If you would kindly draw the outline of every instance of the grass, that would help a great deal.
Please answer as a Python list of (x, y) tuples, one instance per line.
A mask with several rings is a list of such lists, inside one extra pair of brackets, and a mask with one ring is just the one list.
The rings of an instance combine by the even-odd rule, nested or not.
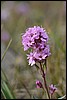
[[(1, 67), (1, 94), (3, 99), (16, 99), (10, 85), (6, 76), (3, 69)], [(3, 54), (1, 61), (1, 63), (4, 58), (8, 49), (9, 49), (10, 45), (12, 41), (12, 38), (9, 42), (9, 43), (6, 49)]]

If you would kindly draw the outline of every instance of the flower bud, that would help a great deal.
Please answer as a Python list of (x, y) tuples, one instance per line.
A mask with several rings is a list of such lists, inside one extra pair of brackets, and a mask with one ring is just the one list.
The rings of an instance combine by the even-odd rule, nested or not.
[(36, 82), (36, 87), (39, 88), (43, 88), (42, 84), (38, 79)]
[(49, 87), (49, 91), (51, 95), (56, 91), (54, 90), (58, 90), (57, 89), (52, 83)]

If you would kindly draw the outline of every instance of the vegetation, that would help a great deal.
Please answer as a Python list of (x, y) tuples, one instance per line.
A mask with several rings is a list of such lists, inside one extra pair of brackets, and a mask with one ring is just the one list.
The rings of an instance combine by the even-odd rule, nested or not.
[[(53, 96), (54, 99), (59, 98), (62, 96), (63, 96), (61, 99), (65, 98), (66, 90), (66, 1), (1, 1), (1, 57), (2, 55), (1, 61), (2, 59), (1, 66), (1, 98), (8, 99), (16, 98), (23, 99), (28, 99), (30, 98), (35, 99), (39, 98), (40, 99), (44, 99), (46, 98), (46, 94), (43, 93), (42, 89), (37, 89), (36, 86), (36, 79), (41, 80), (42, 80), (41, 75), (40, 76), (38, 72), (37, 74), (37, 70), (34, 65), (33, 67), (32, 67), (28, 65), (27, 57), (26, 56), (26, 52), (24, 52), (22, 44), (22, 39), (21, 34), (23, 34), (27, 28), (38, 25), (41, 26), (47, 30), (49, 37), (50, 40), (49, 40), (51, 55), (47, 60), (47, 71), (48, 69), (47, 79), (48, 85), (51, 83), (55, 84), (58, 89), (56, 93)], [(7, 80), (6, 78), (7, 76)]]

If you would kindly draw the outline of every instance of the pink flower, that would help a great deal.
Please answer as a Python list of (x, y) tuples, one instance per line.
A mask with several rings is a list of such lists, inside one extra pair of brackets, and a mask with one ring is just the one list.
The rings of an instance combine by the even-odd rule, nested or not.
[(43, 44), (42, 47), (44, 48), (48, 39), (48, 36), (46, 32), (42, 27), (41, 29), (38, 25), (37, 28), (35, 25), (34, 27), (28, 28), (25, 33), (22, 37), (22, 43), (24, 47), (24, 50), (28, 50), (29, 48), (33, 48), (33, 49), (38, 47), (36, 46), (41, 46), (39, 45)]
[(35, 27), (28, 28), (25, 33), (22, 37), (22, 43), (24, 47), (24, 51), (29, 50), (27, 49), (32, 49), (32, 53), (31, 51), (30, 54), (26, 55), (29, 56), (27, 58), (29, 61), (29, 66), (31, 63), (31, 66), (35, 64), (37, 62), (41, 62), (42, 61), (43, 62), (46, 58), (46, 57), (50, 56), (51, 52), (50, 54), (50, 48), (48, 44), (47, 45), (48, 37), (47, 33), (42, 27), (38, 26), (33, 26)]
[(36, 62), (41, 62), (42, 61), (43, 62), (45, 58), (46, 60), (46, 56), (47, 58), (51, 53), (50, 52), (49, 45), (47, 45), (43, 50), (39, 50), (39, 47), (34, 50), (32, 51), (34, 52), (29, 52), (31, 53), (27, 55), (28, 57), (27, 58), (29, 61), (29, 66), (31, 64), (32, 67)]
[(36, 82), (36, 87), (39, 88), (43, 88), (42, 84), (38, 79)]
[(29, 66), (31, 63), (31, 66), (35, 64), (35, 60), (33, 54), (33, 53), (28, 54), (30, 55), (26, 55), (28, 56), (27, 59), (29, 59)]
[(55, 91), (56, 90), (58, 89), (52, 84), (49, 86), (49, 91), (52, 96)]

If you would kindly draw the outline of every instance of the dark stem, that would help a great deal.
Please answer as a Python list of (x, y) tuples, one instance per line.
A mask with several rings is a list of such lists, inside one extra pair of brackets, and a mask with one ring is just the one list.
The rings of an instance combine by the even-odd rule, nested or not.
[(45, 75), (44, 71), (42, 67), (42, 64), (40, 62), (40, 67), (42, 72), (42, 76), (44, 80), (44, 85), (46, 89), (49, 100), (50, 98), (50, 97), (47, 85)]
[(46, 72), (47, 70), (47, 65), (46, 67), (47, 63), (47, 58), (46, 57), (45, 62)]
[(35, 63), (36, 68), (38, 68), (40, 67), (36, 64)]

